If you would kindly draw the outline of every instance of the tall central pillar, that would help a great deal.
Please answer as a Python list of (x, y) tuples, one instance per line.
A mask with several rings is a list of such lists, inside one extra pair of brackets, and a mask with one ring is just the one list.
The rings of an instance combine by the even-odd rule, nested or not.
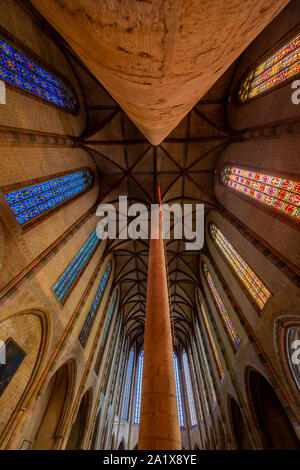
[(181, 439), (178, 412), (173, 356), (172, 337), (168, 293), (168, 289), (162, 233), (160, 219), (159, 224), (159, 234), (157, 239), (151, 238), (150, 243), (148, 269), (147, 292), (144, 348), (143, 371), (138, 449), (143, 450), (181, 450)]

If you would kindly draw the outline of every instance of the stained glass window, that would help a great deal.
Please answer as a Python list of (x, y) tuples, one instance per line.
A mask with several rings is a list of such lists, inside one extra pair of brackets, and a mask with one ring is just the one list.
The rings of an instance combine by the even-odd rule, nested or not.
[(217, 348), (211, 329), (207, 316), (205, 309), (202, 303), (200, 304), (203, 317), (206, 328), (210, 341), (215, 360), (217, 367), (218, 373), (221, 381), (222, 380), (223, 380), (225, 374), (222, 365)]
[(197, 418), (196, 409), (192, 384), (187, 353), (184, 351), (182, 355), (184, 373), (187, 390), (187, 394), (189, 410), (190, 412), (191, 426), (197, 425)]
[(196, 327), (198, 339), (198, 344), (199, 346), (202, 359), (202, 363), (204, 366), (205, 373), (207, 380), (212, 405), (216, 400), (216, 396), (215, 389), (214, 387), (210, 369), (207, 358), (203, 342), (202, 337), (198, 323), (196, 321)]
[(139, 425), (140, 419), (141, 397), (142, 385), (143, 364), (143, 357), (144, 351), (142, 351), (139, 356), (138, 359), (137, 383), (136, 390), (136, 397), (135, 410), (134, 423)]
[(270, 89), (290, 79), (300, 72), (300, 34), (296, 34), (293, 38), (288, 41), (267, 58), (261, 62), (247, 74), (240, 87), (238, 94), (239, 102), (245, 102), (258, 96)]
[(196, 348), (194, 341), (192, 344), (193, 353), (193, 357), (195, 364), (196, 373), (198, 377), (199, 388), (201, 393), (201, 395), (203, 402), (205, 416), (209, 414), (209, 412), (208, 400), (207, 396), (202, 373), (200, 366), (198, 352)]
[(125, 383), (124, 403), (123, 404), (122, 419), (124, 420), (128, 420), (129, 401), (130, 395), (131, 384), (134, 356), (134, 350), (132, 347), (129, 354), (127, 369)]
[(0, 39), (0, 79), (11, 85), (26, 91), (69, 112), (73, 113), (77, 111), (78, 103), (74, 93), (68, 85), (67, 87), (63, 80), (60, 80), (33, 61), (28, 58), (4, 41)]
[(106, 268), (103, 275), (98, 288), (91, 307), (79, 336), (80, 343), (84, 346), (87, 340), (87, 335), (93, 323), (102, 298), (103, 293), (109, 277), (111, 270), (111, 263), (109, 263)]
[(89, 261), (96, 249), (100, 241), (97, 236), (96, 231), (94, 231), (83, 245), (78, 253), (72, 261), (65, 270), (53, 287), (55, 294), (62, 304), (65, 302), (71, 290), (87, 265)]
[[(142, 351), (138, 359), (137, 383), (136, 392), (135, 414), (134, 419), (134, 424), (139, 424), (140, 420), (141, 395), (142, 385), (143, 363), (143, 359), (144, 351)], [(174, 359), (174, 363), (175, 379), (176, 385), (177, 399), (179, 419), (180, 426), (183, 427), (184, 425), (183, 413), (181, 393), (179, 375), (178, 363), (178, 359), (175, 353), (173, 355)]]
[(103, 354), (106, 342), (108, 335), (111, 322), (113, 313), (114, 311), (115, 305), (117, 298), (117, 292), (115, 291), (112, 299), (105, 325), (103, 332), (101, 341), (99, 349), (98, 356), (95, 366), (95, 371), (97, 375), (98, 375), (100, 368)]
[(240, 168), (227, 166), (222, 172), (221, 176), (223, 183), (234, 189), (243, 193), (250, 197), (267, 205), (284, 213), (296, 217), (299, 221), (300, 217), (300, 182), (289, 180), (284, 178), (267, 175), (256, 171), (242, 169)]
[(177, 398), (178, 411), (179, 421), (180, 427), (184, 427), (184, 420), (183, 413), (182, 400), (179, 375), (179, 370), (178, 359), (175, 353), (173, 353), (174, 363), (175, 379)]
[(238, 253), (220, 230), (216, 226), (215, 224), (211, 223), (210, 226), (210, 232), (213, 239), (221, 251), (226, 260), (229, 262), (234, 271), (258, 306), (262, 309), (268, 299), (271, 295), (271, 293), (259, 278), (245, 261)]
[(241, 343), (241, 341), (233, 324), (225, 306), (216, 288), (212, 278), (205, 263), (203, 266), (203, 270), (215, 302), (219, 311), (229, 337), (233, 346), (235, 350), (239, 350), (238, 349)]
[(92, 185), (93, 177), (91, 173), (87, 168), (79, 171), (56, 178), (27, 187), (12, 191), (8, 191), (4, 188), (4, 195), (19, 224), (24, 225), (45, 215), (45, 213), (61, 205), (61, 204), (87, 190)]

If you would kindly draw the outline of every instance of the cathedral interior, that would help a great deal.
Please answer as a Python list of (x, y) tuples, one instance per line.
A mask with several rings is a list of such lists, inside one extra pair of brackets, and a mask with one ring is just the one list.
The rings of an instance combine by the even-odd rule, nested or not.
[[(300, 450), (300, 224), (300, 0), (87, 0), (0, 0), (0, 405), (0, 450), (101, 450), (166, 449), (207, 450)], [(126, 196), (128, 206), (139, 205), (150, 210), (152, 204), (190, 205), (192, 224), (196, 223), (196, 204), (204, 208), (204, 243), (199, 249), (187, 249), (187, 236), (175, 237), (175, 222), (168, 238), (158, 237), (132, 237), (98, 238), (99, 204), (114, 205), (118, 224), (124, 215), (119, 206), (119, 196)]]

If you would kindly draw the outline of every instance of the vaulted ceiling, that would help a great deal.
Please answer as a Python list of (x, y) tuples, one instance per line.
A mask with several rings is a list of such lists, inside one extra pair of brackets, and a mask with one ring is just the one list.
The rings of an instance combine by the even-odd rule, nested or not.
[[(78, 139), (77, 145), (85, 149), (94, 160), (99, 171), (100, 181), (100, 202), (114, 203), (118, 212), (118, 195), (128, 195), (128, 203), (142, 202), (150, 208), (150, 204), (157, 201), (157, 190), (159, 186), (164, 203), (204, 203), (206, 213), (210, 208), (219, 207), (213, 192), (213, 186), (216, 163), (221, 151), (236, 137), (227, 125), (225, 107), (229, 88), (236, 66), (235, 62), (214, 86), (159, 146), (152, 146), (136, 127), (119, 106), (103, 88), (73, 56), (71, 60), (76, 74), (83, 88), (88, 112), (88, 125), (83, 136)], [(116, 262), (115, 285), (120, 285), (122, 310), (127, 331), (131, 338), (141, 346), (143, 342), (147, 279), (148, 240), (123, 240), (118, 239), (109, 241), (106, 254), (113, 252)], [(171, 312), (176, 340), (185, 343), (189, 334), (191, 318), (195, 307), (195, 290), (199, 282), (199, 251), (185, 251), (185, 240), (165, 240), (171, 305)]]
[[(58, 42), (68, 55), (82, 88), (87, 112), (87, 128), (76, 144), (85, 149), (97, 164), (100, 180), (100, 202), (118, 203), (118, 195), (128, 195), (128, 203), (141, 202), (147, 205), (157, 201), (158, 186), (164, 203), (204, 203), (206, 214), (209, 209), (219, 207), (212, 190), (217, 159), (223, 149), (235, 139), (235, 135), (228, 126), (226, 118), (226, 102), (229, 88), (236, 66), (234, 60), (282, 8), (288, 1), (260, 0), (171, 1), (153, 0), (125, 1), (107, 0), (30, 0), (61, 35), (43, 23), (44, 30)], [(141, 346), (143, 342), (147, 278), (148, 240), (117, 240), (109, 240), (106, 254), (113, 252), (116, 261), (115, 285), (120, 285), (122, 313), (128, 334)], [(199, 283), (199, 251), (185, 251), (185, 240), (165, 240), (172, 318), (176, 340), (185, 343), (189, 334), (190, 324), (195, 306), (195, 290)]]
[[(89, 69), (108, 91), (140, 130), (152, 144), (157, 145), (177, 126), (188, 113), (242, 52), (262, 30), (281, 10), (290, 0), (100, 0), (31, 0), (31, 2), (65, 39)], [(191, 119), (195, 118), (192, 112)]]

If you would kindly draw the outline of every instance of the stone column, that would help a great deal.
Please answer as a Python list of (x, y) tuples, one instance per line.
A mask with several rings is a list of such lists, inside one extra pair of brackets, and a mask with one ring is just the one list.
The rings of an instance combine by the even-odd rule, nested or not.
[(178, 414), (173, 355), (172, 338), (165, 259), (163, 240), (161, 234), (161, 219), (159, 225), (159, 234), (157, 239), (151, 238), (150, 245), (148, 267), (147, 295), (146, 310), (144, 348), (143, 373), (138, 449), (143, 450), (176, 450), (181, 449), (181, 438)]

